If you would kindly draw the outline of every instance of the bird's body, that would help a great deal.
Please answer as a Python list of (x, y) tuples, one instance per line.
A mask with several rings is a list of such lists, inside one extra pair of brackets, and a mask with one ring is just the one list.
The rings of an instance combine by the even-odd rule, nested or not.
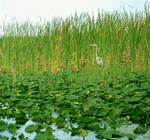
[(96, 47), (96, 63), (101, 67), (105, 66), (104, 65), (103, 60), (99, 55), (98, 57), (98, 48), (96, 44), (93, 44), (89, 46), (93, 46)]
[(101, 57), (97, 56), (96, 59), (96, 63), (101, 67), (103, 67), (103, 59)]

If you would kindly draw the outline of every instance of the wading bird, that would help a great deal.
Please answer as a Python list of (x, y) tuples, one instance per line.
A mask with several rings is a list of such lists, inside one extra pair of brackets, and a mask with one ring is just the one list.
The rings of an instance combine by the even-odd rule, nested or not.
[(96, 47), (96, 63), (101, 67), (105, 66), (104, 65), (103, 59), (99, 56), (98, 55), (98, 49), (97, 44), (92, 44), (89, 46)]

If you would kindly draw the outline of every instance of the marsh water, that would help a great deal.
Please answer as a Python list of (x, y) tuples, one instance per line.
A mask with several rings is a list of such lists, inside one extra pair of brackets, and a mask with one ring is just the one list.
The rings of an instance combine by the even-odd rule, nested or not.
[[(53, 135), (59, 140), (83, 140), (83, 137), (77, 136), (71, 136), (71, 133), (67, 133), (62, 130), (63, 129), (58, 129), (56, 125), (54, 124), (50, 125), (50, 126), (53, 130)], [(15, 136), (16, 140), (19, 140), (19, 135), (23, 134), (25, 138), (27, 138), (29, 140), (34, 140), (34, 139), (37, 134), (36, 132), (28, 133), (25, 131), (25, 128), (32, 124), (37, 124), (34, 122), (30, 119), (31, 120), (28, 120), (25, 124), (20, 126), (20, 128), (16, 131), (16, 135)], [(129, 125), (124, 125), (117, 129), (121, 132), (128, 133), (128, 134), (132, 134), (134, 130), (138, 127), (138, 124), (133, 124)], [(148, 130), (145, 134), (137, 135), (137, 138), (134, 140), (150, 140), (150, 130)], [(5, 130), (0, 132), (0, 136), (2, 136), (6, 137), (10, 140), (11, 140), (14, 135), (14, 134), (11, 133), (7, 130)], [(88, 135), (85, 138), (85, 140), (99, 140), (96, 137), (96, 133), (94, 132), (89, 131)], [(5, 119), (0, 119), (8, 123), (9, 124), (15, 124), (16, 122), (14, 118), (8, 119), (10, 118), (5, 117)], [(128, 137), (124, 137), (122, 138), (118, 140), (128, 140)], [(44, 131), (44, 130), (45, 129), (41, 130)]]

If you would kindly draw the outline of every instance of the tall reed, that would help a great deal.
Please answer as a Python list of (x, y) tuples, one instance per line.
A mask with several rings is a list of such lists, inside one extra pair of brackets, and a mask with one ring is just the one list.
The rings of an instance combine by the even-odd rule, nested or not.
[[(38, 23), (34, 24), (28, 21), (23, 23), (16, 22), (14, 23), (4, 25), (3, 30), (4, 34), (0, 38), (0, 71), (11, 71), (14, 67), (16, 72), (21, 72), (30, 71), (37, 72), (50, 71), (57, 72), (64, 69), (70, 69), (74, 71), (84, 71), (84, 73), (89, 73), (89, 75), (102, 74), (100, 75), (111, 74), (126, 73), (131, 71), (138, 72), (140, 71), (145, 72), (150, 72), (150, 10), (149, 5), (145, 5), (145, 12), (127, 13), (125, 10), (122, 14), (117, 11), (112, 13), (104, 12), (98, 12), (97, 17), (91, 16), (87, 13), (83, 13), (80, 15), (76, 14), (65, 19), (58, 18), (54, 18), (51, 22), (48, 21), (43, 24)], [(89, 44), (96, 43), (99, 47), (100, 54), (103, 58), (104, 62), (104, 68), (100, 68), (96, 65), (95, 58), (95, 48), (89, 47)]]

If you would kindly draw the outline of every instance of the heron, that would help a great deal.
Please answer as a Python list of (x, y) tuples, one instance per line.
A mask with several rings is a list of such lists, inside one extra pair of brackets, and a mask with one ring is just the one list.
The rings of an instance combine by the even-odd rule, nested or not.
[(96, 53), (95, 51), (96, 55), (96, 63), (101, 67), (105, 66), (104, 65), (104, 63), (102, 57), (98, 56), (98, 48), (97, 44), (92, 44), (89, 46), (96, 47)]

